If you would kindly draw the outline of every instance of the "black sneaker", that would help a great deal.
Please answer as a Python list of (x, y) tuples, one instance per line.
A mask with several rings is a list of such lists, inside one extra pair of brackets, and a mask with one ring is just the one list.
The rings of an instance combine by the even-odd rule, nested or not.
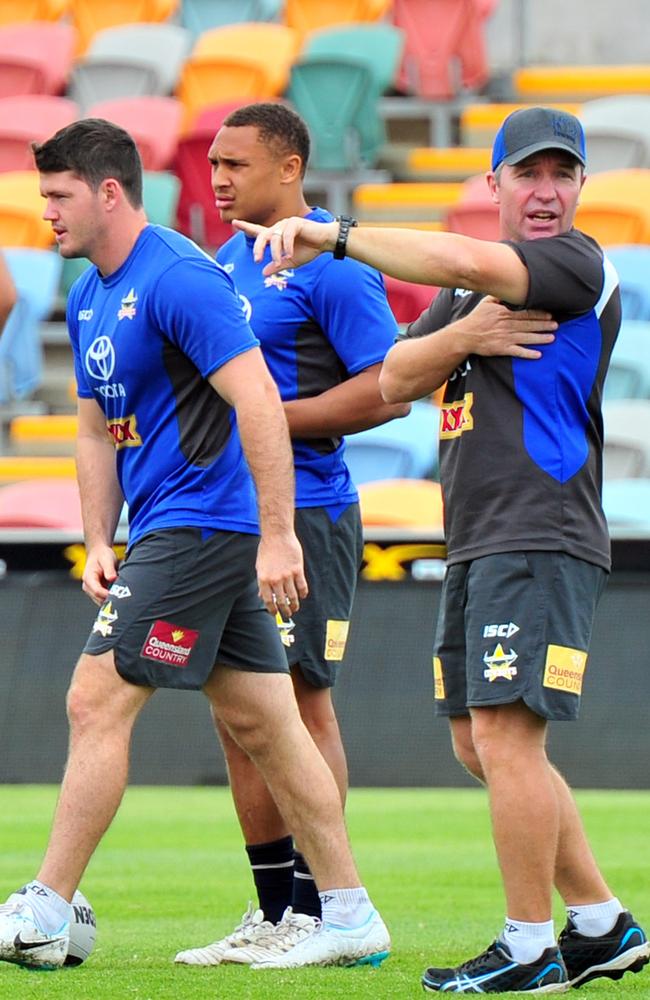
[(612, 930), (606, 934), (596, 937), (588, 937), (579, 933), (570, 918), (559, 938), (559, 945), (567, 970), (570, 986), (577, 987), (597, 977), (606, 977), (616, 980), (621, 978), (626, 971), (638, 972), (648, 963), (650, 956), (650, 945), (644, 932), (634, 919), (630, 911), (624, 911), (619, 916)]
[(558, 947), (547, 948), (536, 961), (530, 964), (520, 964), (514, 961), (507, 946), (502, 941), (495, 941), (484, 953), (454, 968), (428, 968), (421, 979), (425, 991), (436, 992), (479, 993), (526, 992), (542, 994), (565, 992), (568, 988), (567, 972)]

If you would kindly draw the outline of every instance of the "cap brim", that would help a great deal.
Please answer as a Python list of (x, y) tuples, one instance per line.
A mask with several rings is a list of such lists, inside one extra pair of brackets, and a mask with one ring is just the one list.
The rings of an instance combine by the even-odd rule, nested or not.
[(525, 147), (510, 155), (503, 158), (500, 162), (509, 165), (518, 164), (528, 157), (538, 152), (551, 149), (565, 151), (584, 166), (586, 166), (586, 161), (582, 154), (573, 147), (560, 141), (556, 142), (545, 140)]

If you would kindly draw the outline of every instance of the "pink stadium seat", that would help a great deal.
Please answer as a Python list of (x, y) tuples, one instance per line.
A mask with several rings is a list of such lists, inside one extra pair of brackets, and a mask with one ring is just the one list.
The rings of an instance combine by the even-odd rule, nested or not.
[(398, 323), (405, 324), (414, 321), (428, 307), (439, 291), (437, 287), (406, 282), (388, 275), (383, 275), (384, 279), (388, 301), (391, 309)]
[(156, 171), (167, 169), (175, 156), (183, 112), (182, 106), (176, 98), (159, 96), (143, 96), (100, 101), (92, 105), (88, 110), (85, 117), (104, 118), (122, 127), (132, 135), (138, 146), (145, 170)]
[(9, 96), (32, 93), (61, 94), (64, 90), (72, 64), (75, 40), (75, 30), (70, 24), (44, 21), (28, 23), (11, 24), (0, 27), (0, 96)]
[(500, 240), (498, 208), (491, 199), (485, 175), (481, 174), (471, 178), (464, 182), (460, 199), (448, 212), (445, 219), (445, 226), (449, 231), (477, 238), (491, 240)]
[(30, 145), (32, 141), (41, 142), (78, 117), (78, 109), (75, 103), (66, 98), (52, 95), (33, 94), (8, 97), (0, 97), (0, 172), (33, 169), (34, 163)]
[(0, 528), (27, 529), (53, 529), (82, 535), (83, 531), (79, 495), (76, 479), (39, 479), (10, 483), (0, 488)]

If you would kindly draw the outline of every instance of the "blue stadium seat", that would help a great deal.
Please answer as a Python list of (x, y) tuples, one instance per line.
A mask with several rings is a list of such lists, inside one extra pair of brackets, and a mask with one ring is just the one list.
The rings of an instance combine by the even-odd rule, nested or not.
[(3, 252), (19, 295), (19, 299), (11, 314), (0, 339), (0, 404), (26, 397), (38, 388), (42, 380), (42, 347), (38, 325), (50, 315), (55, 304), (61, 275), (62, 260), (55, 251), (24, 248), (6, 248)]
[(650, 478), (637, 478), (633, 479), (613, 479), (603, 482), (603, 506), (610, 528), (628, 529), (650, 533)]
[(650, 321), (628, 320), (624, 319), (611, 358), (609, 370), (605, 380), (603, 396), (605, 400), (650, 399)]
[(236, 4), (231, 0), (183, 0), (181, 11), (181, 24), (196, 38), (205, 31), (233, 23), (276, 21), (282, 5), (281, 0), (239, 0)]
[(623, 319), (636, 320), (650, 320), (650, 245), (644, 244), (632, 244), (607, 247), (607, 255), (615, 267), (619, 275), (623, 315)]
[(435, 475), (437, 471), (439, 409), (433, 404), (426, 401), (413, 402), (409, 415), (346, 437), (346, 461), (355, 484), (387, 479), (405, 478), (419, 479)]

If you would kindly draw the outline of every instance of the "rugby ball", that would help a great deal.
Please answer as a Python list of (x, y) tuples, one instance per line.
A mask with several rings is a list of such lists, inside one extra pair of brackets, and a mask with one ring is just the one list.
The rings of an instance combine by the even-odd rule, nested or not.
[(72, 898), (72, 914), (70, 922), (70, 937), (68, 951), (64, 964), (68, 966), (80, 965), (88, 958), (94, 947), (96, 936), (96, 920), (94, 911), (90, 903), (78, 889)]

